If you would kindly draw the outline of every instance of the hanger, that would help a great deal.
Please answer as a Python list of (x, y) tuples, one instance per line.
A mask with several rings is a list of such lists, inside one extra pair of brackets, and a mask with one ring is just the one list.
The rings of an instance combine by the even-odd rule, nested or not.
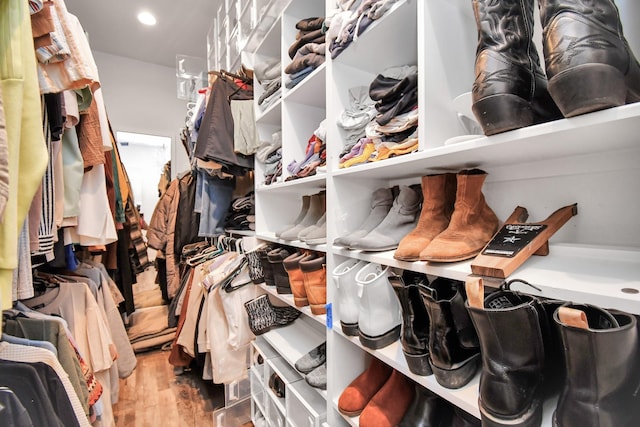
[(195, 266), (200, 264), (205, 261), (212, 259), (218, 256), (224, 252), (224, 250), (216, 246), (209, 246), (200, 252), (200, 253), (189, 258), (186, 262), (189, 266)]

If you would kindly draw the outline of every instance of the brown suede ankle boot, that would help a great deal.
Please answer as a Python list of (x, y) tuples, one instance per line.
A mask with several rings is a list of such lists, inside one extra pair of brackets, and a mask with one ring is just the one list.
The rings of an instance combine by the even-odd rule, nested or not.
[(417, 226), (401, 240), (397, 249), (394, 254), (394, 258), (405, 261), (419, 261), (421, 251), (438, 235), (447, 228), (454, 208), (456, 193), (456, 176), (452, 173), (422, 176), (422, 188), (423, 198), (421, 214)]
[(294, 299), (295, 307), (301, 307), (309, 305), (304, 283), (303, 274), (299, 265), (300, 261), (305, 260), (310, 260), (316, 257), (315, 255), (306, 253), (294, 253), (285, 259), (283, 262), (284, 267), (288, 275), (291, 289)]
[(445, 262), (451, 262), (469, 259), (477, 255), (490, 240), (497, 230), (499, 225), (499, 221), (493, 210), (487, 204), (482, 191), (482, 186), (487, 175), (484, 171), (477, 169), (460, 171), (457, 176), (457, 185), (456, 200), (451, 220), (447, 229), (438, 235), (420, 254), (420, 260), (424, 261)]
[(376, 358), (372, 358), (368, 368), (352, 381), (340, 395), (338, 403), (338, 408), (340, 412), (350, 417), (356, 416), (360, 414), (374, 396), (383, 386), (389, 378), (393, 369)]
[(382, 388), (376, 393), (360, 415), (359, 422), (359, 427), (395, 427), (400, 423), (405, 413), (409, 407), (414, 397), (415, 391), (415, 387), (404, 375), (399, 372), (394, 370), (389, 378)]
[(300, 261), (299, 265), (302, 272), (304, 286), (312, 314), (318, 315), (326, 313), (326, 257), (324, 256), (310, 259), (306, 258)]

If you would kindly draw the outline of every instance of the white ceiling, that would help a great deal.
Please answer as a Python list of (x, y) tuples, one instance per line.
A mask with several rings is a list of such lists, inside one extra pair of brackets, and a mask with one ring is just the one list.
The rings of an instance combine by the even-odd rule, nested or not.
[[(144, 0), (140, 1), (122, 0), (65, 0), (68, 10), (78, 17), (89, 37), (92, 49), (103, 52), (175, 68), (177, 54), (206, 58), (206, 37), (219, 5), (224, 0)], [(137, 14), (142, 10), (147, 10), (154, 14), (157, 20), (157, 25), (150, 27), (140, 24), (137, 19)]]

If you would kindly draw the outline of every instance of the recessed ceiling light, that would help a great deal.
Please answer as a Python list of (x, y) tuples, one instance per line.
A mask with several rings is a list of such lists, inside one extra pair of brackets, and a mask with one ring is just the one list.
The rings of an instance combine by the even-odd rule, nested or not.
[(156, 24), (156, 19), (151, 13), (147, 11), (143, 11), (138, 14), (137, 17), (139, 21), (140, 22), (145, 25), (152, 26)]

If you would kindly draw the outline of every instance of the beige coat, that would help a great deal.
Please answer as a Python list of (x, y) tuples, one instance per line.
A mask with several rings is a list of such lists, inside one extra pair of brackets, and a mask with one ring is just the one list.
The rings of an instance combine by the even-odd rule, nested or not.
[(147, 232), (148, 245), (152, 248), (163, 252), (166, 258), (167, 280), (167, 291), (170, 298), (174, 297), (179, 287), (179, 274), (177, 270), (178, 264), (174, 252), (174, 239), (179, 197), (178, 187), (179, 183), (179, 179), (174, 179), (167, 190), (162, 196), (158, 202), (155, 208), (150, 221)]

